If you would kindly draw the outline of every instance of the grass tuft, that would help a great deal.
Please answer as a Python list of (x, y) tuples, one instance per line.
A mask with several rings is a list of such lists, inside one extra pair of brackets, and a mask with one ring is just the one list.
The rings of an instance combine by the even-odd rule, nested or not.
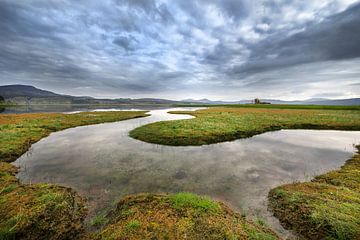
[(212, 213), (218, 213), (220, 209), (220, 208), (219, 204), (209, 198), (204, 196), (200, 196), (192, 193), (186, 192), (182, 192), (170, 196), (169, 198), (171, 203), (171, 206), (176, 209), (179, 210), (186, 208), (191, 208), (195, 209), (200, 212), (205, 213), (203, 212)]
[(127, 231), (131, 231), (132, 232), (137, 230), (141, 227), (141, 223), (137, 220), (132, 220), (128, 222), (125, 226), (125, 227)]
[(90, 225), (94, 227), (98, 227), (103, 225), (106, 224), (107, 220), (106, 216), (104, 215), (106, 214), (99, 214), (97, 215), (93, 218), (91, 219), (90, 224)]

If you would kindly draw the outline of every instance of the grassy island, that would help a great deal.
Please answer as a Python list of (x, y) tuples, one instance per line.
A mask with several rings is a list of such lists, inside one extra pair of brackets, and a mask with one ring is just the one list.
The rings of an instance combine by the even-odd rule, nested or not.
[(130, 136), (136, 139), (152, 143), (177, 146), (196, 145), (210, 144), (244, 138), (269, 131), (284, 129), (323, 129), (346, 130), (360, 130), (360, 110), (343, 110), (339, 107), (335, 109), (328, 110), (318, 109), (301, 109), (305, 106), (299, 106), (300, 109), (284, 109), (283, 104), (277, 107), (271, 104), (271, 108), (266, 105), (266, 108), (234, 107), (213, 107), (206, 109), (194, 111), (179, 111), (170, 113), (189, 114), (196, 117), (192, 119), (159, 122), (148, 124), (135, 129), (130, 132)]

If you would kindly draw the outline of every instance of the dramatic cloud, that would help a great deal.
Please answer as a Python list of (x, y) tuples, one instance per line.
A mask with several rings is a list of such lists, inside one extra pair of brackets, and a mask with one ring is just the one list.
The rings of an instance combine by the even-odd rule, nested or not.
[(62, 1), (34, 0), (24, 1), (0, 0), (0, 84), (28, 84), (62, 93), (100, 97), (161, 97), (175, 99), (190, 98), (207, 98), (235, 100), (255, 97), (290, 99), (301, 99), (313, 97), (343, 98), (360, 96), (360, 1), (354, 0), (327, 0), (311, 1), (289, 0), (181, 0), (177, 1), (163, 0), (94, 0)]

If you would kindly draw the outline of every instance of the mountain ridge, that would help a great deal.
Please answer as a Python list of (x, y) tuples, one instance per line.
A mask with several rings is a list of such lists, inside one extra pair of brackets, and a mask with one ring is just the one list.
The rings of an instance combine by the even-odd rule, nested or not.
[[(208, 105), (217, 104), (246, 104), (253, 103), (253, 100), (225, 101), (217, 100), (210, 100), (206, 98), (196, 100), (196, 99), (173, 100), (157, 98), (137, 98), (139, 99), (125, 98), (110, 99), (100, 98), (95, 98), (87, 96), (75, 96), (60, 94), (34, 87), (30, 85), (15, 84), (13, 85), (6, 85), (0, 86), (0, 95), (7, 101), (18, 104), (210, 104)], [(360, 105), (360, 98), (339, 99), (311, 98), (313, 99), (288, 101), (273, 99), (260, 99), (261, 101), (273, 104), (299, 104), (322, 105)]]

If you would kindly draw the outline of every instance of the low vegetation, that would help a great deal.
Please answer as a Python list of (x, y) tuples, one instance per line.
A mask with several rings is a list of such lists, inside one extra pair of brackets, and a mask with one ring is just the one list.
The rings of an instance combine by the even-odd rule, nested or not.
[(238, 108), (255, 108), (276, 109), (314, 109), (333, 110), (360, 110), (360, 105), (345, 106), (341, 105), (308, 105), (286, 104), (210, 104), (175, 104), (175, 106), (180, 107), (217, 107)]
[[(270, 208), (286, 228), (291, 229), (305, 237), (312, 239), (338, 239), (342, 240), (353, 239), (360, 239), (360, 153), (358, 152), (352, 159), (348, 160), (340, 170), (334, 171), (318, 176), (312, 182), (289, 184), (272, 189), (269, 194)], [(357, 147), (360, 152), (360, 145)]]
[(49, 113), (14, 114), (0, 114), (0, 161), (11, 162), (15, 160), (28, 150), (31, 145), (44, 137), (48, 136), (50, 133), (68, 128), (79, 126), (101, 123), (108, 122), (112, 122), (139, 117), (148, 116), (144, 111), (118, 111), (116, 112), (85, 112), (73, 114)]
[(144, 194), (126, 197), (119, 202), (116, 209), (108, 215), (109, 223), (102, 230), (87, 238), (94, 239), (111, 240), (122, 239), (204, 239), (220, 240), (229, 239), (229, 240), (242, 239), (257, 240), (255, 239), (270, 240), (280, 239), (271, 230), (259, 224), (248, 221), (242, 216), (234, 212), (228, 207), (222, 203), (214, 201), (208, 198), (189, 193), (180, 193), (172, 195), (162, 195)]
[(83, 200), (74, 193), (71, 189), (63, 187), (47, 184), (24, 185), (19, 183), (15, 176), (16, 168), (8, 163), (0, 162), (0, 240), (15, 239), (78, 239), (84, 231), (83, 222), (86, 212)]
[[(137, 139), (152, 143), (168, 145), (201, 145), (233, 140), (240, 138), (245, 138), (268, 131), (283, 129), (324, 129), (347, 130), (360, 130), (360, 110), (333, 110), (311, 109), (287, 109), (265, 108), (247, 108), (240, 107), (236, 108), (224, 107), (216, 107), (194, 111), (170, 112), (174, 113), (189, 114), (197, 117), (192, 119), (158, 122), (142, 126), (131, 131), (130, 136)], [(273, 105), (250, 105), (253, 106), (275, 106)]]

